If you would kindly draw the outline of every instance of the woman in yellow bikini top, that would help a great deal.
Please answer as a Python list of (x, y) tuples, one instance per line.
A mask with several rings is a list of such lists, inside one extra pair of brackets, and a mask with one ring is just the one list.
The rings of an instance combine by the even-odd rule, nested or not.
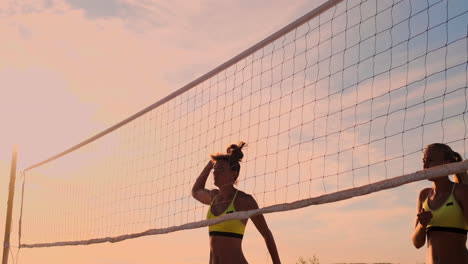
[[(427, 242), (426, 264), (446, 263), (455, 264), (468, 264), (468, 251), (466, 247), (468, 224), (468, 185), (462, 184), (467, 178), (466, 172), (455, 175), (455, 181), (460, 183), (454, 183), (449, 179), (448, 175), (432, 179), (433, 184), (433, 188), (426, 188), (421, 191), (418, 198), (416, 221), (414, 230), (412, 236), (413, 245), (417, 248), (421, 248)], [(462, 161), (461, 155), (452, 150), (449, 146), (439, 143), (435, 143), (426, 147), (424, 151), (423, 162), (424, 169), (449, 163)]]
[[(205, 167), (195, 182), (192, 191), (192, 196), (197, 200), (207, 205), (210, 205), (207, 215), (207, 219), (214, 219), (230, 213), (252, 210), (259, 208), (254, 198), (250, 195), (236, 189), (234, 186), (240, 171), (240, 162), (243, 157), (242, 147), (246, 144), (242, 142), (239, 145), (233, 144), (228, 147), (226, 154), (219, 154), (211, 155), (211, 159)], [(210, 264), (246, 264), (247, 261), (243, 253), (241, 244), (248, 219), (234, 219), (209, 226), (210, 248)], [(250, 218), (258, 230), (264, 238), (271, 257), (274, 264), (281, 264), (276, 245), (272, 234), (263, 215), (258, 215)], [(213, 169), (214, 184), (218, 189), (209, 190), (205, 188), (206, 181), (209, 175)]]
[[(450, 195), (446, 201), (442, 203), (442, 205), (436, 209), (431, 209), (429, 205), (429, 196), (423, 201), (422, 208), (427, 212), (431, 212), (432, 217), (426, 227), (427, 233), (433, 231), (437, 231), (452, 232), (461, 234), (466, 235), (468, 230), (468, 223), (465, 218), (463, 210), (457, 201), (454, 196), (454, 188), (458, 184), (454, 183)], [(428, 192), (431, 193), (432, 189)]]
[[(242, 239), (245, 231), (246, 223), (239, 219), (235, 219), (219, 223), (209, 226), (209, 236), (222, 236), (238, 238)], [(235, 200), (238, 192), (238, 190), (236, 190), (235, 194), (231, 202), (224, 212), (218, 215), (212, 214), (211, 208), (216, 199), (216, 196), (213, 200), (208, 211), (207, 215), (207, 219), (212, 219), (217, 218), (223, 216), (227, 214), (236, 212), (234, 205)]]

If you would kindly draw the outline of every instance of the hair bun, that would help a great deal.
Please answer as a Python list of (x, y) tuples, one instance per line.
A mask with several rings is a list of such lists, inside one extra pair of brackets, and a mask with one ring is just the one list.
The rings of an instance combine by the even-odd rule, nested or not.
[(244, 155), (242, 151), (242, 149), (246, 144), (246, 143), (241, 141), (238, 145), (234, 144), (231, 144), (227, 149), (227, 154), (229, 154), (230, 155), (232, 160), (240, 162), (242, 159)]
[(452, 155), (453, 159), (454, 162), (458, 162), (463, 161), (463, 159), (459, 153), (454, 151), (452, 151)]

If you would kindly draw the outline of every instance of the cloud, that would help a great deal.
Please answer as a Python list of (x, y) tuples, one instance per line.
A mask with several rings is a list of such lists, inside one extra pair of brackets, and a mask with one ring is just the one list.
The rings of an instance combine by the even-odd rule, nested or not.
[(132, 6), (128, 4), (123, 1), (115, 0), (98, 1), (86, 0), (66, 0), (72, 7), (81, 9), (85, 10), (85, 13), (87, 17), (92, 19), (97, 18), (113, 17), (117, 17), (138, 16), (140, 11)]
[(6, 16), (18, 14), (28, 14), (40, 12), (50, 8), (54, 5), (54, 0), (29, 0), (21, 1), (9, 0), (5, 0), (0, 3), (0, 14)]
[(158, 8), (149, 9), (145, 6), (140, 5), (138, 1), (116, 0), (97, 1), (89, 0), (62, 0), (69, 5), (71, 9), (82, 10), (87, 19), (99, 21), (100, 20), (104, 20), (112, 18), (117, 18), (125, 22), (125, 26), (135, 32), (142, 33), (150, 31), (156, 27), (167, 26), (163, 24), (168, 22), (167, 15), (163, 12), (165, 11)]

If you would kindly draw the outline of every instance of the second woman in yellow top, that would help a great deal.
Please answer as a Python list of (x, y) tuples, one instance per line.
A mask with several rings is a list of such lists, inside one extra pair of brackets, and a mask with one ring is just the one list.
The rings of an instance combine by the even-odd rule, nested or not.
[[(467, 240), (468, 220), (468, 186), (460, 183), (466, 178), (466, 173), (462, 173), (455, 176), (456, 184), (449, 179), (448, 175), (432, 179), (433, 184), (432, 188), (426, 188), (421, 191), (418, 198), (416, 222), (412, 236), (413, 243), (416, 248), (420, 248), (425, 244), (427, 239), (427, 245), (426, 264), (468, 264), (468, 253), (466, 245)], [(439, 143), (435, 143), (425, 147), (423, 159), (423, 165), (424, 169), (449, 163), (462, 161), (461, 156), (447, 145)]]

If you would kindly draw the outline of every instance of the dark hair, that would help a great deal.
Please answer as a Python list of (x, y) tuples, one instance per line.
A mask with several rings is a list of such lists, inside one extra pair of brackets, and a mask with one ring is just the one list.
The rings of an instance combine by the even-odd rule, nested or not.
[[(427, 146), (426, 149), (430, 150), (428, 149), (439, 151), (443, 153), (444, 155), (444, 159), (451, 162), (458, 162), (463, 161), (463, 159), (460, 154), (452, 150), (448, 145), (441, 143), (434, 143)], [(456, 173), (455, 178), (457, 182), (463, 182), (462, 175), (464, 174), (457, 174)]]
[(247, 143), (241, 141), (239, 144), (232, 144), (228, 146), (225, 154), (223, 153), (212, 154), (210, 155), (212, 160), (217, 161), (224, 160), (222, 161), (227, 161), (229, 164), (230, 169), (239, 172), (240, 170), (240, 162), (241, 162), (244, 155), (242, 151), (242, 149), (246, 144)]
[(444, 159), (449, 161), (452, 162), (458, 162), (463, 160), (460, 154), (452, 150), (448, 145), (441, 143), (434, 143), (429, 145), (428, 144), (427, 149), (429, 149), (436, 150), (444, 153)]

